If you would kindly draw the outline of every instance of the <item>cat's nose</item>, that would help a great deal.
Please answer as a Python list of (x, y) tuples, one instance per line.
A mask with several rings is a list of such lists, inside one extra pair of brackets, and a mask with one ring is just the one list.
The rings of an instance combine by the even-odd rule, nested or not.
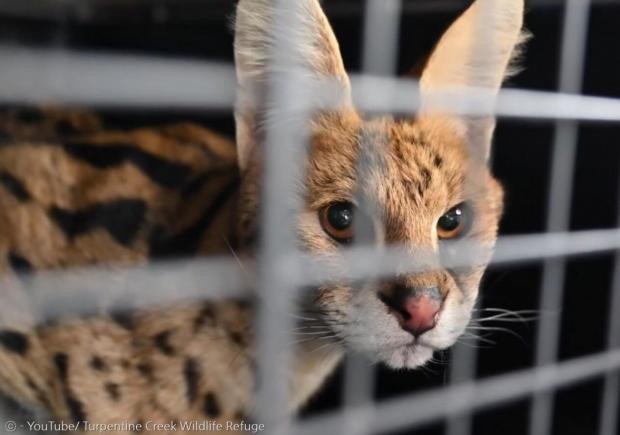
[(415, 336), (419, 336), (435, 327), (437, 323), (442, 305), (443, 299), (438, 288), (434, 287), (418, 289), (401, 286), (397, 286), (394, 290), (393, 296), (380, 295), (381, 300), (390, 308), (390, 312), (396, 317), (401, 327)]

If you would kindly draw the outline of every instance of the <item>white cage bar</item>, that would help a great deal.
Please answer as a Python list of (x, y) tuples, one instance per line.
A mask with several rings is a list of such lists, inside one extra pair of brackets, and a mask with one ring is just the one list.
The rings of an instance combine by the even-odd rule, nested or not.
[[(561, 316), (542, 316), (538, 329), (536, 367), (475, 381), (475, 350), (457, 347), (457, 362), (451, 370), (452, 383), (446, 387), (377, 403), (373, 399), (373, 368), (358, 357), (349, 359), (345, 369), (345, 409), (292, 423), (286, 414), (287, 392), (284, 372), (291, 361), (285, 350), (291, 325), (293, 300), (299, 288), (334, 278), (333, 271), (325, 266), (326, 258), (311, 257), (294, 249), (291, 227), (283, 231), (282, 222), (289, 222), (293, 193), (291, 188), (299, 172), (300, 152), (305, 142), (304, 123), (314, 104), (329, 104), (323, 97), (329, 97), (308, 83), (300, 90), (301, 77), (289, 63), (298, 19), (293, 2), (274, 0), (278, 7), (273, 58), (276, 73), (271, 77), (269, 99), (285, 113), (293, 113), (294, 122), (273, 123), (267, 131), (265, 202), (262, 224), (263, 243), (259, 262), (247, 266), (258, 275), (261, 292), (258, 321), (259, 380), (257, 419), (272, 424), (269, 434), (373, 434), (422, 424), (446, 418), (449, 435), (470, 435), (472, 414), (477, 410), (526, 397), (534, 398), (529, 429), (532, 435), (550, 435), (554, 392), (561, 387), (604, 375), (605, 381), (601, 414), (600, 435), (616, 434), (620, 362), (620, 212), (617, 229), (568, 232), (579, 121), (620, 122), (620, 99), (580, 95), (591, 4), (619, 3), (611, 0), (565, 0), (559, 93), (514, 89), (502, 90), (497, 100), (482, 89), (458, 89), (439, 96), (447, 109), (459, 113), (537, 120), (557, 121), (553, 147), (546, 233), (500, 237), (491, 265), (544, 261), (540, 309), (545, 313), (561, 309), (565, 262), (568, 256), (616, 252), (609, 319), (608, 351), (558, 363), (557, 358)], [(50, 101), (105, 107), (142, 108), (155, 107), (230, 110), (236, 97), (233, 65), (147, 57), (36, 49), (5, 45), (0, 46), (0, 103), (8, 104)], [(23, 279), (45, 318), (87, 311), (104, 303), (114, 309), (114, 301), (135, 303), (135, 308), (179, 300), (228, 297), (242, 293), (246, 283), (233, 259), (222, 258), (164, 263), (158, 265), (116, 270), (113, 275), (99, 267), (69, 272), (49, 272)], [(457, 7), (461, 2), (436, 3), (393, 0), (366, 0), (363, 45), (364, 74), (352, 77), (354, 99), (361, 109), (369, 112), (414, 113), (420, 107), (417, 81), (392, 78), (397, 58), (398, 24), (402, 13)], [(347, 280), (390, 275), (399, 270), (421, 271), (414, 258), (399, 246), (380, 252), (360, 245), (342, 254), (349, 267), (344, 274)], [(0, 13), (21, 13), (11, 2), (0, 1)], [(454, 259), (456, 265), (471, 264), (475, 256)], [(537, 0), (532, 5), (558, 4), (561, 0)], [(197, 283), (209, 281), (208, 293)], [(106, 287), (106, 296), (95, 290)], [(174, 284), (174, 296), (167, 291)]]

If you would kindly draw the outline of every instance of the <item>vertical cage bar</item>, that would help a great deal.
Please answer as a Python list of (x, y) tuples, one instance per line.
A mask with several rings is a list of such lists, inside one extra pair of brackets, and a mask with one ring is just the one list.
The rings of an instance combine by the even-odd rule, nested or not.
[[(578, 124), (574, 122), (557, 122), (552, 151), (552, 159), (546, 228), (548, 232), (569, 231), (570, 223), (571, 199), (575, 166), (575, 158), (578, 140)], [(564, 10), (559, 78), (559, 92), (580, 93), (582, 87), (590, 7), (590, 0), (567, 0)], [(536, 365), (540, 366), (554, 362), (557, 358), (561, 320), (560, 310), (562, 305), (565, 274), (565, 259), (553, 259), (544, 262), (540, 304), (542, 314), (538, 327), (536, 347)], [(547, 435), (551, 433), (553, 413), (553, 391), (534, 395), (530, 423), (530, 435)]]
[[(465, 383), (474, 379), (476, 374), (477, 356), (476, 340), (474, 339), (472, 344), (458, 343), (452, 348), (450, 370), (449, 374), (451, 384)], [(472, 430), (472, 412), (462, 414), (458, 414), (448, 419), (446, 431), (446, 435), (470, 435)]]
[(356, 354), (349, 354), (346, 359), (345, 370), (344, 395), (345, 403), (345, 417), (343, 435), (365, 435), (369, 434), (371, 411), (366, 411), (373, 402), (374, 386), (375, 375), (374, 368), (368, 359)]
[[(476, 378), (478, 337), (474, 334), (469, 343), (459, 342), (453, 347), (451, 352), (449, 377), (452, 385), (460, 384), (472, 381)], [(487, 2), (480, 5), (483, 11), (479, 16), (473, 30), (472, 40), (474, 41), (471, 56), (476, 58), (477, 52), (487, 53), (494, 52), (496, 41), (487, 37), (486, 33), (488, 28), (494, 24), (488, 20), (497, 19), (497, 14), (493, 13), (493, 9), (498, 4), (491, 2)], [(456, 414), (447, 419), (446, 435), (468, 435), (472, 434), (473, 418), (473, 412)], [(471, 322), (476, 323), (478, 315), (474, 310)], [(492, 159), (493, 153), (491, 153), (487, 163), (491, 168), (493, 163)], [(470, 143), (470, 147), (477, 147), (481, 144)], [(470, 181), (469, 175), (467, 181)]]
[[(616, 435), (618, 424), (618, 408), (620, 404), (620, 372), (616, 371), (607, 374), (604, 379), (603, 398), (603, 405), (601, 409), (599, 435)], [(612, 282), (611, 299), (610, 307), (608, 317), (608, 349), (612, 350), (620, 347), (620, 251), (616, 251), (615, 257)], [(618, 210), (617, 208), (617, 225), (620, 229), (620, 177), (619, 179), (617, 197)]]
[(289, 284), (297, 270), (282, 270), (281, 264), (287, 253), (294, 252), (294, 210), (298, 209), (294, 193), (299, 167), (298, 163), (305, 150), (304, 135), (305, 119), (298, 118), (299, 99), (303, 98), (292, 63), (295, 41), (302, 17), (299, 3), (286, 0), (274, 0), (275, 12), (270, 29), (273, 42), (267, 100), (264, 107), (277, 108), (266, 127), (263, 182), (263, 197), (259, 283), (260, 296), (257, 319), (258, 386), (256, 415), (259, 422), (266, 424), (266, 431), (275, 434), (286, 434), (289, 427), (289, 372), (292, 360), (289, 346), (291, 338), (293, 298), (295, 291)]
[[(364, 73), (379, 75), (393, 75), (397, 67), (398, 41), (400, 24), (401, 0), (365, 0), (364, 29), (362, 45), (363, 64), (362, 68)], [(349, 354), (346, 359), (345, 366), (344, 400), (345, 410), (345, 424), (343, 434), (348, 435), (364, 435), (368, 433), (370, 412), (356, 412), (361, 409), (368, 409), (367, 405), (372, 404), (373, 400), (375, 377), (375, 369), (368, 359), (356, 354)], [(364, 173), (372, 169), (365, 163), (365, 156), (360, 155), (358, 166), (358, 179), (365, 179)], [(356, 228), (356, 235), (360, 231), (369, 232), (370, 228)], [(360, 148), (372, 147), (371, 143)], [(366, 240), (366, 234), (361, 239)]]
[(398, 50), (400, 21), (402, 6), (402, 0), (365, 0), (364, 28), (362, 54), (362, 70), (366, 73), (376, 75), (392, 75), (396, 71), (398, 59)]

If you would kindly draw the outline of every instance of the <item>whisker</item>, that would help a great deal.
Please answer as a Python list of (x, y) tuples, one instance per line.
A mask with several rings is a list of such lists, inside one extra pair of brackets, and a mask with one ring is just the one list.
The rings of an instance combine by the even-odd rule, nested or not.
[(490, 322), (513, 323), (526, 323), (535, 321), (539, 319), (539, 317), (521, 318), (509, 318), (495, 317), (491, 317), (489, 318), (484, 318), (476, 319), (476, 322)]
[(325, 324), (323, 325), (303, 325), (295, 328), (294, 327), (292, 331), (297, 331), (309, 329), (329, 329), (327, 325)]
[(302, 320), (313, 321), (319, 321), (319, 319), (314, 318), (310, 318), (291, 313), (290, 315), (295, 318)]
[(326, 329), (327, 330), (322, 331), (304, 332), (293, 332), (294, 335), (323, 335), (327, 334), (332, 333), (331, 331)]
[(344, 340), (340, 338), (334, 342), (328, 342), (322, 345), (317, 348), (311, 350), (311, 354), (313, 352), (317, 352), (326, 348), (330, 346), (336, 346), (336, 345), (344, 343)]
[[(469, 339), (478, 341), (493, 345), (498, 344), (494, 341), (489, 339), (485, 336), (480, 335), (469, 332), (466, 332), (459, 338), (464, 339)], [(462, 339), (461, 342), (463, 342)]]
[(507, 328), (500, 327), (484, 326), (470, 326), (466, 329), (470, 330), (493, 331), (502, 332), (507, 333), (517, 338), (523, 342), (523, 343), (527, 343), (526, 342), (521, 335), (520, 335), (514, 331)]
[(491, 348), (491, 346), (487, 346), (479, 345), (468, 343), (464, 341), (460, 340), (457, 341), (457, 342), (462, 345), (470, 348), (479, 349), (487, 349)]
[(241, 260), (226, 237), (222, 234), (222, 238), (225, 243), (230, 251), (235, 260), (238, 264), (247, 283), (251, 283), (252, 282), (251, 275)]

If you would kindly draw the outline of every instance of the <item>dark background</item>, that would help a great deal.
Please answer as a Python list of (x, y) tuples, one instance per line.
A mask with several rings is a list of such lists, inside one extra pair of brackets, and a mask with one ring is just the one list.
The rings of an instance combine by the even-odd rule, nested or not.
[[(0, 40), (38, 46), (80, 48), (97, 50), (147, 53), (232, 61), (232, 39), (230, 20), (234, 6), (234, 1), (183, 0), (169, 1), (122, 0), (62, 2), (26, 0), (0, 2)], [(521, 122), (501, 120), (497, 130), (494, 152), (494, 171), (507, 189), (507, 206), (501, 229), (502, 235), (544, 232), (553, 124), (546, 122)], [(571, 217), (571, 230), (612, 228), (617, 220), (618, 177), (620, 157), (620, 129), (618, 125), (590, 123), (581, 126)], [(610, 254), (569, 260), (561, 332), (560, 358), (564, 360), (604, 350), (608, 320), (608, 308), (613, 259)], [(523, 63), (524, 71), (510, 81), (509, 86), (551, 91), (556, 90), (562, 13), (562, 1), (529, 1), (526, 24), (535, 37), (528, 43)], [(620, 2), (595, 2), (591, 13), (584, 86), (585, 94), (620, 97)], [(430, 50), (443, 30), (469, 2), (434, 0), (406, 0), (401, 24), (399, 58), (399, 73), (405, 73)], [(517, 310), (537, 308), (541, 266), (537, 263), (490, 269), (482, 290), (482, 306)], [(554, 434), (596, 434), (600, 405), (601, 381), (594, 381), (562, 389), (556, 395)], [(479, 349), (477, 376), (484, 377), (532, 366), (536, 321), (528, 324), (508, 324), (521, 338), (499, 332), (491, 337), (498, 344)], [(359, 71), (363, 2), (356, 0), (327, 0), (325, 7), (339, 39), (347, 68), (352, 71)], [(103, 114), (110, 125), (124, 127), (187, 119), (192, 119), (232, 136), (234, 129), (231, 113), (205, 112), (182, 113), (170, 110), (154, 109), (149, 111), (107, 111)], [(443, 385), (448, 379), (445, 366), (434, 365), (431, 372), (395, 372), (377, 368), (376, 397), (382, 399)], [(525, 400), (477, 413), (474, 420), (474, 434), (523, 434), (527, 432), (530, 401)], [(341, 400), (342, 375), (340, 370), (303, 413), (310, 414), (337, 406)], [(439, 422), (415, 433), (442, 434), (444, 425)], [(404, 430), (397, 433), (408, 434), (413, 430)]]

